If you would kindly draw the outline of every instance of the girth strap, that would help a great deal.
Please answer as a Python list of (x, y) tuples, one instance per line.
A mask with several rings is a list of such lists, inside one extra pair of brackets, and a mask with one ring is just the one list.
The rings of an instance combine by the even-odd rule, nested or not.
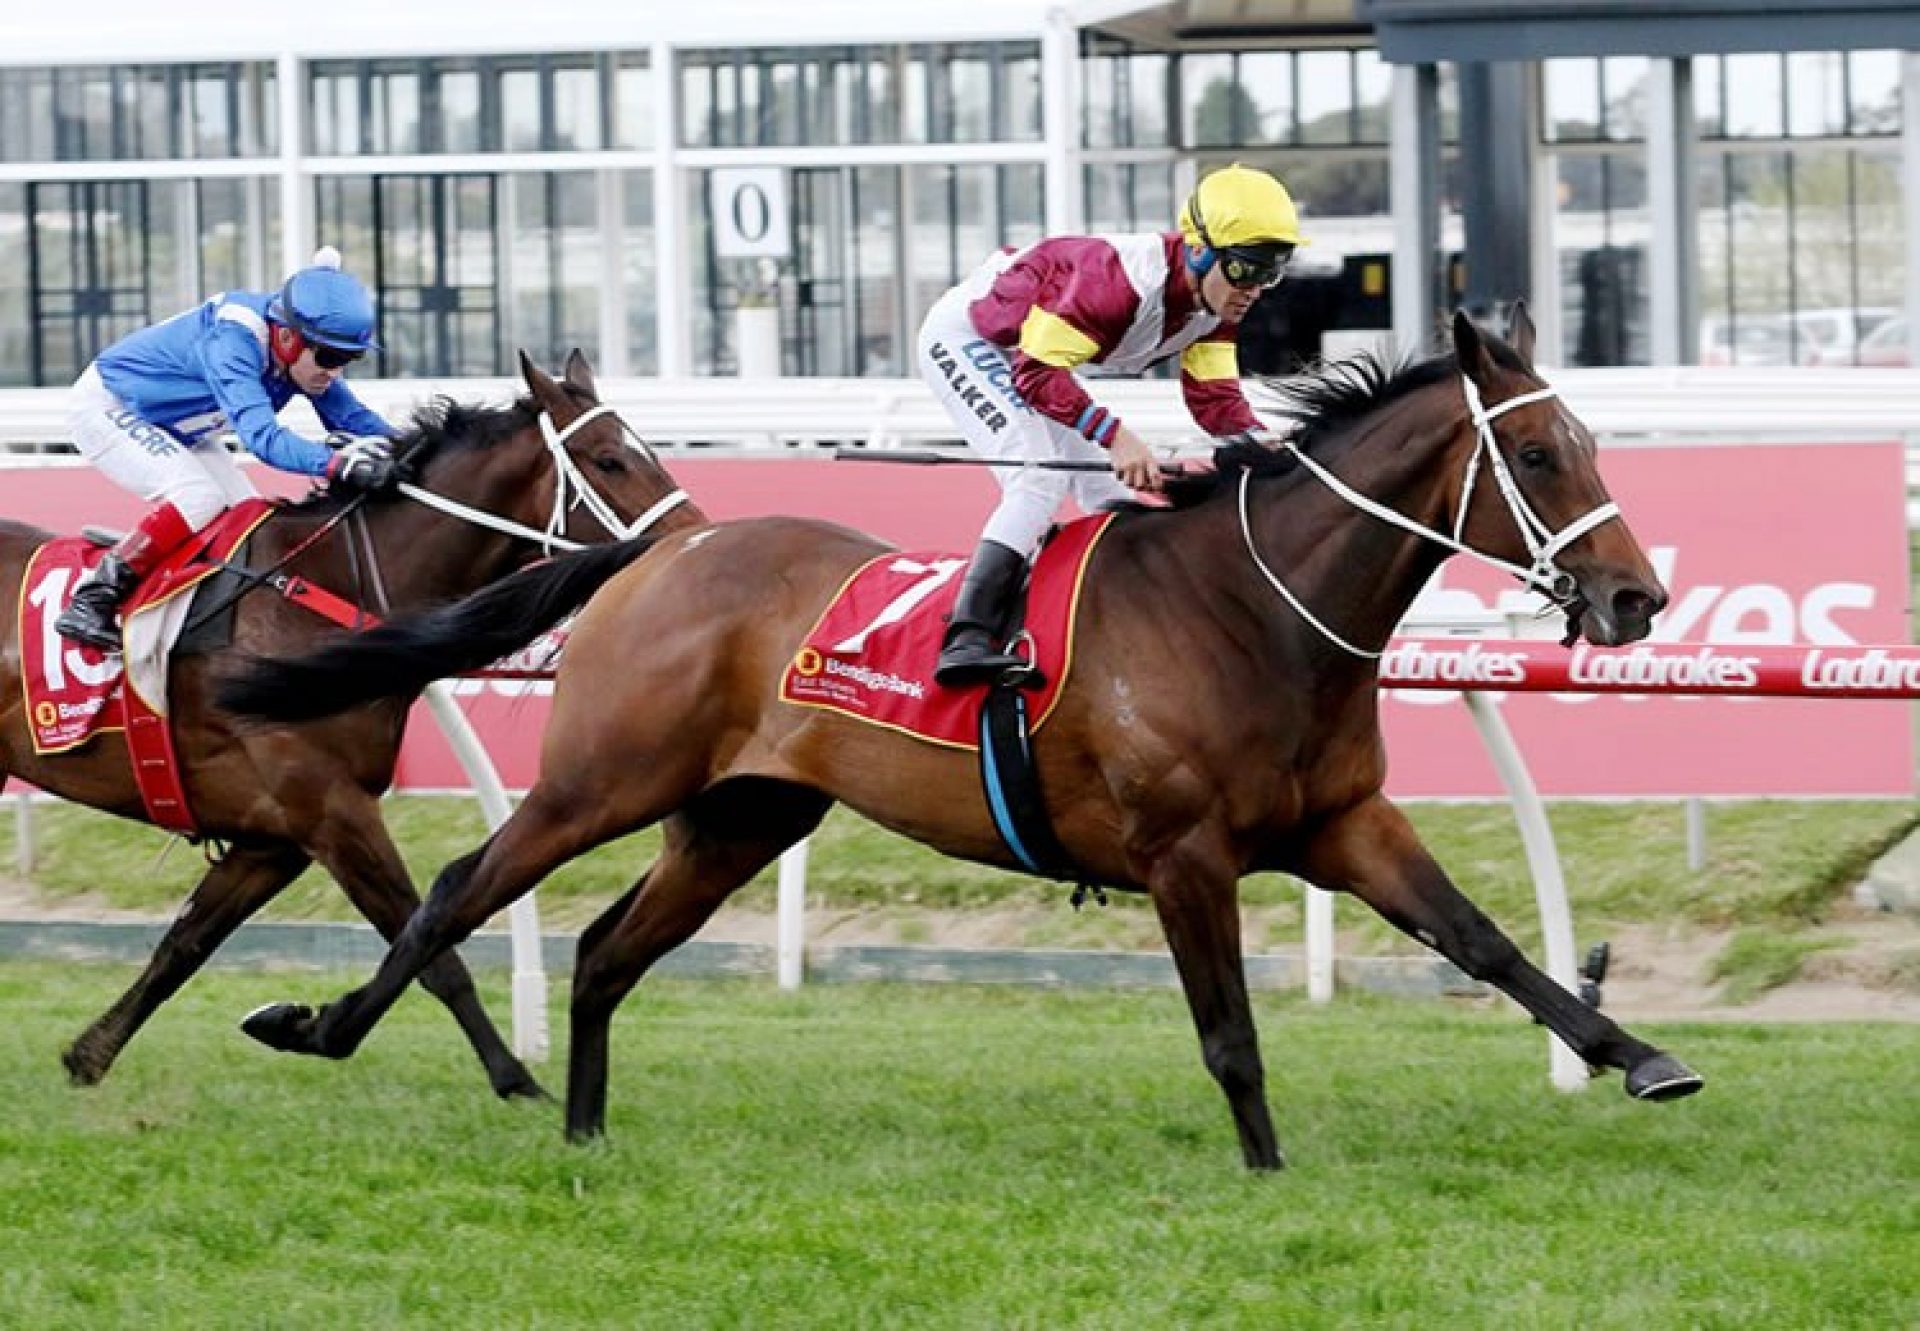
[(987, 802), (997, 831), (1020, 864), (1033, 874), (1072, 882), (1082, 877), (1052, 827), (1033, 760), (1026, 692), (1020, 688), (1001, 685), (989, 688), (981, 702), (979, 729), (981, 774)]

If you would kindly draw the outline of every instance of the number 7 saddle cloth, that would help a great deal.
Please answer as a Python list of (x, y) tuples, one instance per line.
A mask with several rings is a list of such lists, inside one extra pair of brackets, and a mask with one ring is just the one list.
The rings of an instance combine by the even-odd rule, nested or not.
[[(912, 552), (881, 555), (858, 568), (822, 612), (783, 675), (780, 697), (789, 704), (828, 709), (950, 748), (978, 750), (978, 711), (988, 685), (946, 689), (931, 678), (946, 625), (969, 559), (965, 554)], [(1103, 514), (1075, 521), (1057, 530), (1041, 549), (1030, 578), (1020, 648), (1044, 674), (1045, 685), (1027, 694), (1034, 731), (1048, 718), (1071, 669), (1074, 627), (1082, 583), (1093, 550), (1115, 515)]]

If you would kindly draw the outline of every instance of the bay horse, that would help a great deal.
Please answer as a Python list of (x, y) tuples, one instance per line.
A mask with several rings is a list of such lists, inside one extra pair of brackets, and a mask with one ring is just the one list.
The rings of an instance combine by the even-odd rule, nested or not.
[[(426, 407), (396, 443), (412, 484), (361, 502), (324, 493), (281, 509), (254, 533), (246, 562), (256, 569), (276, 565), (379, 616), (448, 602), (522, 567), (546, 551), (635, 534), (638, 520), (663, 531), (705, 523), (643, 443), (629, 447), (620, 421), (598, 402), (591, 370), (576, 350), (558, 381), (520, 356), (528, 396), (503, 409), (442, 403)], [(170, 667), (170, 708), (185, 787), (201, 833), (228, 844), (179, 910), (139, 978), (62, 1056), (74, 1083), (97, 1084), (141, 1025), (198, 970), (225, 939), (316, 860), (332, 874), (356, 908), (388, 938), (395, 936), (420, 901), (380, 815), (378, 798), (391, 784), (411, 694), (322, 725), (270, 734), (239, 726), (211, 701), (212, 655), (177, 654)], [(128, 818), (147, 819), (123, 738), (109, 732), (72, 751), (37, 757), (28, 732), (16, 621), (0, 622), (0, 786), (10, 774), (67, 799)], [(447, 954), (422, 975), (424, 986), (451, 1009), (502, 1097), (542, 1094), (531, 1074), (502, 1042), (457, 955)], [(233, 645), (241, 653), (288, 652), (318, 640), (332, 625), (268, 591), (255, 591), (234, 604)], [(0, 605), (16, 606), (28, 559), (50, 533), (0, 520)]]
[[(1452, 354), (1396, 369), (1371, 357), (1288, 382), (1298, 427), (1283, 450), (1245, 444), (1219, 452), (1216, 472), (1178, 485), (1171, 510), (1120, 513), (1090, 556), (1070, 677), (1032, 748), (1056, 833), (1086, 882), (1148, 893), (1159, 915), (1200, 1038), (1204, 1064), (1225, 1092), (1248, 1167), (1280, 1167), (1241, 954), (1237, 880), (1268, 869), (1357, 895), (1396, 926), (1515, 1000), (1594, 1066), (1623, 1068), (1631, 1095), (1657, 1101), (1693, 1093), (1702, 1079), (1551, 981), (1455, 887), (1381, 788), (1387, 767), (1378, 720), (1378, 655), (1420, 588), (1449, 553), (1470, 550), (1552, 593), (1587, 640), (1609, 646), (1644, 638), (1667, 594), (1601, 484), (1593, 437), (1532, 370), (1533, 327), (1522, 310), (1504, 343), (1457, 316)], [(589, 551), (522, 573), (456, 606), (349, 638), (296, 661), (264, 664), (222, 693), (236, 710), (280, 720), (329, 713), (495, 658), (590, 597), (562, 658), (538, 782), (511, 819), (476, 851), (448, 865), (369, 983), (316, 1010), (287, 1002), (254, 1013), (244, 1029), (276, 1049), (345, 1058), (422, 966), (572, 857), (664, 818), (663, 852), (635, 885), (581, 935), (572, 987), (567, 1134), (576, 1141), (604, 1133), (611, 1013), (652, 964), (697, 931), (726, 897), (817, 825), (834, 801), (949, 855), (1018, 868), (993, 825), (972, 756), (779, 698), (782, 674), (837, 588), (886, 546), (840, 526), (767, 517)]]

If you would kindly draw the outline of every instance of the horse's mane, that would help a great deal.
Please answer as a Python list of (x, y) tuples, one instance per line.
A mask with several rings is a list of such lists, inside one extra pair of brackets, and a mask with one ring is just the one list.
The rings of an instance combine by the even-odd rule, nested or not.
[[(540, 411), (531, 395), (524, 395), (508, 406), (460, 403), (443, 394), (420, 406), (394, 440), (394, 455), (403, 461), (406, 474), (416, 477), (429, 460), (445, 452), (483, 450), (530, 427)], [(337, 494), (323, 489), (292, 506), (303, 514), (327, 516), (354, 496)], [(375, 496), (373, 503), (392, 499), (392, 495)]]
[[(1281, 378), (1262, 376), (1260, 381), (1270, 394), (1286, 404), (1282, 412), (1295, 426), (1290, 440), (1296, 449), (1311, 454), (1356, 422), (1405, 396), (1460, 375), (1457, 357), (1451, 352), (1416, 361), (1391, 359), (1383, 351), (1369, 350), (1335, 361), (1323, 362), (1295, 376)], [(1287, 474), (1297, 465), (1292, 451), (1271, 448), (1252, 438), (1222, 444), (1213, 453), (1213, 471), (1169, 477), (1164, 491), (1172, 508), (1189, 508), (1233, 487), (1244, 472), (1257, 477)], [(1483, 341), (1497, 364), (1524, 373), (1528, 368), (1516, 351), (1490, 336)]]

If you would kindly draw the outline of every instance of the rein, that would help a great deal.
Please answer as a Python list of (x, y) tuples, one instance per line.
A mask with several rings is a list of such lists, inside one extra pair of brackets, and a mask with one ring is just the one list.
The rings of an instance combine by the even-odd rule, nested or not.
[[(645, 532), (663, 517), (690, 499), (683, 489), (672, 490), (629, 523), (621, 523), (613, 509), (579, 469), (565, 448), (566, 441), (592, 420), (614, 411), (610, 404), (597, 404), (557, 431), (550, 412), (542, 410), (537, 421), (556, 467), (554, 508), (544, 532), (445, 497), (406, 481), (395, 488), (410, 500), (475, 525), (539, 543), (546, 554), (584, 549), (582, 544), (561, 536), (572, 509), (583, 505), (611, 536), (624, 541)], [(183, 625), (182, 633), (198, 627), (260, 587), (273, 584), (276, 574), (362, 508), (371, 494), (362, 492), (263, 572), (228, 565), (246, 584)], [(359, 533), (364, 544), (379, 598), (385, 608), (386, 596), (372, 539), (361, 523)], [(658, 460), (642, 438), (616, 415), (615, 423), (638, 443), (638, 450), (658, 467)], [(568, 503), (569, 486), (575, 494)]]
[[(618, 541), (639, 535), (689, 498), (683, 490), (674, 489), (629, 524), (623, 524), (605, 500), (581, 472), (565, 448), (565, 442), (592, 420), (613, 411), (611, 404), (597, 404), (573, 420), (564, 430), (556, 430), (550, 413), (542, 410), (537, 421), (556, 468), (554, 506), (544, 532), (452, 500), (404, 481), (396, 488), (407, 498), (470, 523), (539, 543), (545, 554), (583, 549), (583, 544), (561, 536), (572, 510), (582, 506)], [(639, 439), (628, 424), (614, 416), (623, 433)], [(640, 450), (652, 459), (652, 453), (640, 439)], [(570, 486), (574, 492), (571, 503), (567, 497)]]
[[(1554, 557), (1571, 543), (1605, 522), (1620, 517), (1617, 504), (1609, 500), (1555, 532), (1539, 519), (1525, 500), (1494, 438), (1491, 422), (1515, 408), (1556, 397), (1558, 391), (1550, 386), (1510, 398), (1488, 409), (1471, 378), (1462, 375), (1465, 397), (1478, 435), (1463, 478), (1461, 497), (1452, 534), (1436, 531), (1356, 491), (1287, 438), (1279, 441), (1306, 469), (1348, 504), (1382, 521), (1511, 574), (1526, 585), (1559, 602), (1573, 594), (1572, 577), (1556, 565)], [(1526, 567), (1485, 553), (1465, 544), (1462, 537), (1473, 488), (1483, 454), (1532, 559)], [(1255, 544), (1249, 517), (1250, 470), (1242, 472), (1238, 501), (1239, 518), (1245, 544), (1255, 566), (1298, 615), (1331, 642), (1355, 657), (1376, 661), (1386, 649), (1369, 650), (1349, 642), (1313, 614), (1262, 559)]]

